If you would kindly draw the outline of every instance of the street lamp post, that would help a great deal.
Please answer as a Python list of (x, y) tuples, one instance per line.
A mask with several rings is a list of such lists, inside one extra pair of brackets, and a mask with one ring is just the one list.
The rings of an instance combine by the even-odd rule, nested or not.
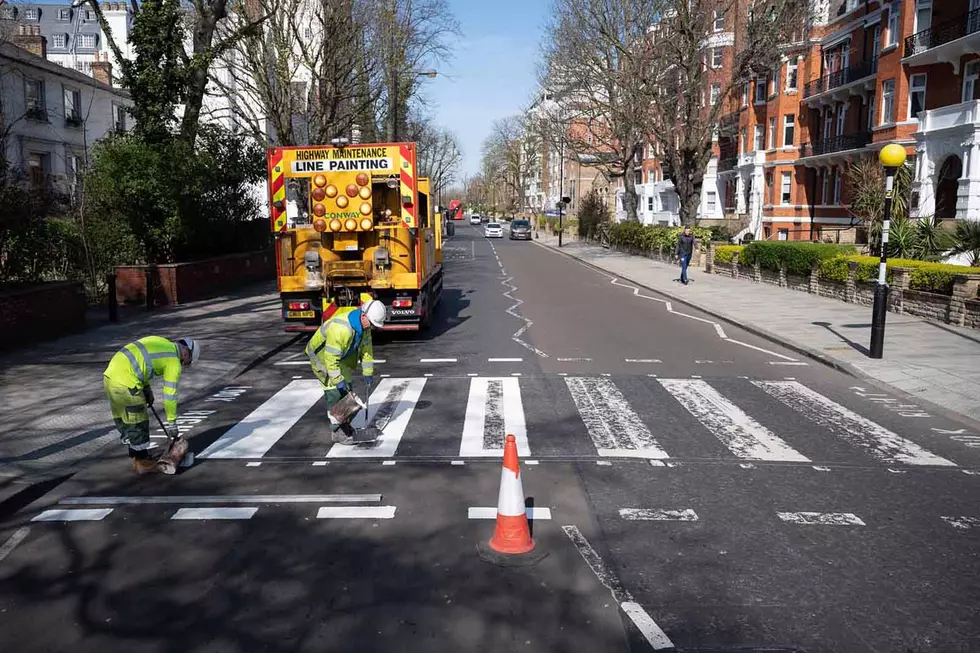
[[(391, 122), (390, 128), (391, 136), (391, 142), (394, 143), (398, 142), (398, 81), (398, 77), (412, 71), (401, 71), (393, 68), (391, 81), (392, 85), (392, 98), (390, 114)], [(422, 77), (435, 78), (437, 75), (437, 71), (433, 70), (424, 71), (412, 73), (413, 77)]]
[(886, 278), (888, 235), (892, 202), (895, 171), (904, 164), (907, 155), (904, 146), (893, 143), (884, 147), (879, 153), (879, 160), (885, 171), (885, 193), (880, 250), (880, 257), (878, 278), (874, 293), (870, 348), (870, 354), (871, 358), (881, 359), (883, 355), (883, 342), (884, 338), (888, 295), (889, 290)]

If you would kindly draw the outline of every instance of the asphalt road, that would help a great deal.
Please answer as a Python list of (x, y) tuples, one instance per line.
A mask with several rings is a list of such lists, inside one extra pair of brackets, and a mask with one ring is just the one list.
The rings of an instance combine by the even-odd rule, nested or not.
[[(384, 432), (377, 446), (353, 449), (330, 444), (318, 388), (298, 344), (239, 376), (206, 400), (181, 407), (198, 464), (174, 477), (132, 477), (123, 453), (94, 463), (0, 525), (0, 651), (530, 651), (753, 651), (980, 651), (980, 452), (965, 445), (979, 434), (885, 389), (871, 387), (642, 288), (637, 289), (532, 242), (482, 239), (481, 230), (461, 224), (446, 246), (446, 292), (430, 332), (377, 336), (378, 382), (371, 395), (370, 420)], [(470, 509), (496, 506), (504, 433), (517, 436), (536, 546), (549, 555), (534, 567), (504, 568), (480, 561), (476, 546), (491, 536), (493, 520), (472, 518)]]

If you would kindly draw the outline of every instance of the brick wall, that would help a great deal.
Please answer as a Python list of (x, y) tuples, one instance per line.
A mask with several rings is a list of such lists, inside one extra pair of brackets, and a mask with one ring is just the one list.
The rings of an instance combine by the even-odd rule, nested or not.
[[(231, 255), (202, 261), (161, 265), (157, 266), (153, 281), (155, 305), (180, 304), (217, 296), (222, 292), (252, 282), (274, 279), (276, 271), (274, 255), (272, 248), (263, 251)], [(116, 266), (116, 277), (118, 303), (144, 303), (146, 295), (146, 266)]]
[(65, 335), (85, 328), (87, 304), (82, 282), (56, 282), (0, 293), (0, 349), (8, 349)]

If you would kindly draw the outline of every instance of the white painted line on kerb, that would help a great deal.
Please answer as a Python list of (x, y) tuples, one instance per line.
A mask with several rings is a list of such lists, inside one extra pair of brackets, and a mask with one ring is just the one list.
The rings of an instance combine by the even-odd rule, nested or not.
[(317, 519), (392, 519), (396, 511), (396, 506), (331, 506), (318, 508)]
[(315, 494), (313, 495), (223, 495), (124, 496), (67, 497), (60, 500), (58, 504), (69, 505), (161, 505), (184, 504), (252, 504), (303, 503), (357, 503), (380, 502), (382, 494)]
[(601, 584), (610, 590), (611, 594), (620, 607), (630, 618), (654, 650), (672, 649), (674, 645), (664, 632), (641, 606), (635, 602), (630, 594), (622, 585), (618, 578), (604, 563), (601, 558), (577, 527), (572, 524), (561, 528), (577, 548), (580, 554), (596, 576)]
[(453, 363), (457, 362), (457, 358), (423, 358), (418, 361), (421, 363)]
[(941, 516), (941, 519), (949, 525), (960, 530), (967, 530), (973, 528), (980, 528), (980, 518), (964, 516)]
[[(497, 515), (497, 507), (468, 507), (468, 519), (476, 520), (477, 519), (496, 519)], [(550, 508), (544, 507), (527, 507), (525, 510), (529, 520), (552, 520), (552, 515)]]
[(613, 382), (605, 378), (583, 377), (566, 377), (565, 382), (581, 417), (600, 456), (609, 457), (628, 457), (662, 459), (668, 456)]
[[(373, 445), (348, 445), (334, 444), (327, 454), (327, 458), (388, 458), (394, 456), (401, 439), (404, 434), (426, 382), (426, 378), (406, 378), (392, 379), (388, 378), (380, 381), (370, 397), (371, 414), (370, 419), (371, 426), (381, 431), (378, 439)], [(350, 423), (354, 429), (363, 429), (368, 426), (364, 411), (360, 411)]]
[(518, 379), (509, 377), (481, 377), (471, 379), (459, 453), (460, 457), (502, 457), (505, 437), (509, 434), (515, 436), (519, 456), (526, 457), (531, 454), (527, 437), (525, 418), (519, 383)]
[(259, 508), (256, 507), (213, 507), (209, 508), (181, 508), (176, 511), (170, 520), (247, 520), (252, 518)]
[(866, 524), (862, 520), (852, 513), (829, 513), (807, 512), (778, 512), (777, 514), (781, 520), (791, 523), (807, 525), (850, 525), (865, 526)]
[(111, 508), (102, 508), (100, 509), (56, 509), (46, 510), (33, 518), (31, 522), (61, 522), (84, 521), (100, 521), (110, 514), (114, 510)]
[(0, 547), (0, 563), (26, 538), (30, 531), (30, 527), (24, 526), (13, 533), (9, 539)]
[(682, 521), (693, 522), (698, 521), (698, 517), (694, 510), (690, 509), (675, 510), (653, 509), (620, 509), (619, 514), (623, 519), (633, 521)]
[(865, 449), (874, 457), (886, 463), (901, 463), (913, 465), (956, 466), (952, 462), (930, 452), (917, 444), (898, 435), (795, 381), (753, 381), (752, 383), (795, 411), (855, 446)]
[(723, 396), (703, 380), (669, 379), (659, 379), (659, 383), (689, 412), (707, 429), (738, 457), (747, 459), (788, 462), (809, 462), (808, 458), (794, 449)]
[(516, 358), (488, 358), (488, 362), (522, 362), (523, 358), (518, 357)]
[(323, 391), (318, 379), (292, 381), (242, 420), (233, 426), (197, 456), (198, 458), (231, 459), (253, 459), (263, 457), (312, 406), (323, 397)]

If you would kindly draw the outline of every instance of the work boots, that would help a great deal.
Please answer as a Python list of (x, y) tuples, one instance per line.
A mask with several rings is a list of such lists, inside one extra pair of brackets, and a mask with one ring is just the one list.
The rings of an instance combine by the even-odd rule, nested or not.
[(132, 458), (132, 469), (135, 474), (141, 475), (158, 472), (156, 461), (148, 458), (143, 459), (137, 458)]
[(332, 433), (332, 442), (343, 445), (353, 445), (355, 442), (355, 430), (348, 424), (341, 424), (338, 429)]

